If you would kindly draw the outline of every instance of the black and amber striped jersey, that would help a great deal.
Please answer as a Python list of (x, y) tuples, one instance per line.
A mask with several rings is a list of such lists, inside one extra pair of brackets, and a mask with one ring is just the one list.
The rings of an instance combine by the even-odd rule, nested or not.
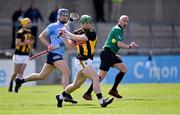
[(76, 46), (77, 51), (77, 55), (76, 58), (82, 60), (92, 59), (93, 61), (94, 51), (95, 53), (95, 48), (97, 40), (96, 32), (92, 29), (90, 30), (84, 30), (80, 28), (80, 29), (74, 31), (74, 34), (79, 35), (85, 34), (87, 36), (88, 40), (85, 42)]
[[(33, 40), (33, 37), (31, 33), (31, 30), (24, 30), (22, 27), (16, 34), (16, 39), (20, 39), (22, 43), (23, 42), (26, 40)], [(21, 45), (16, 45), (15, 50), (15, 54), (20, 55), (29, 55), (29, 50), (30, 52), (31, 45), (30, 44), (28, 45), (23, 45), (19, 46)]]

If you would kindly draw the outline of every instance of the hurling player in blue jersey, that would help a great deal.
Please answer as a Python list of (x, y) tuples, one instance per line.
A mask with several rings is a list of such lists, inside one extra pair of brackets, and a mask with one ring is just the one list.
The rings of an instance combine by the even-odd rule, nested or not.
[[(69, 79), (70, 71), (68, 66), (66, 62), (63, 58), (63, 56), (65, 52), (65, 48), (70, 48), (69, 44), (68, 46), (67, 43), (69, 41), (65, 40), (64, 42), (64, 39), (59, 36), (58, 37), (60, 29), (64, 27), (67, 22), (69, 18), (69, 10), (62, 8), (58, 10), (57, 22), (53, 23), (52, 23), (46, 27), (46, 28), (39, 36), (40, 41), (46, 46), (49, 52), (48, 52), (47, 56), (47, 60), (42, 69), (40, 73), (34, 73), (30, 75), (23, 79), (16, 78), (15, 82), (16, 82), (15, 92), (19, 92), (18, 91), (22, 84), (26, 82), (38, 80), (42, 80), (46, 79), (55, 68), (59, 70), (62, 74), (62, 84), (64, 88), (69, 84)], [(69, 94), (68, 101), (70, 97), (71, 100), (72, 98)], [(57, 46), (61, 46), (57, 48), (56, 48)], [(65, 99), (64, 101), (66, 101)]]

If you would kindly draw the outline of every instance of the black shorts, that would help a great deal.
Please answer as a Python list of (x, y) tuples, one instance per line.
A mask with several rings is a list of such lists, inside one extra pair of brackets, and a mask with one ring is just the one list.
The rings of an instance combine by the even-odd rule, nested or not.
[(100, 70), (108, 71), (110, 68), (111, 67), (115, 64), (118, 63), (123, 63), (123, 61), (110, 50), (111, 49), (105, 48), (102, 52), (101, 50), (100, 57), (101, 62), (100, 66)]
[(46, 63), (49, 64), (53, 65), (53, 62), (60, 60), (63, 60), (62, 55), (54, 53), (49, 52), (47, 55), (47, 59)]

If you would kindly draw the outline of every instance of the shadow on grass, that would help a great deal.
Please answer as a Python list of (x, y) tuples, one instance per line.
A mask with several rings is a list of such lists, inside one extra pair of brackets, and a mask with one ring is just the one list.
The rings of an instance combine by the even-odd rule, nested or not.
[(157, 99), (149, 98), (127, 98), (122, 100), (133, 101), (153, 101)]
[(64, 106), (96, 106), (96, 104), (64, 104)]
[[(94, 108), (99, 108), (97, 109), (102, 108), (109, 108), (107, 107), (101, 107), (100, 105), (96, 104), (74, 104), (76, 105), (70, 104), (66, 104), (63, 106), (77, 106), (81, 107)], [(111, 106), (111, 108), (112, 108), (112, 107)]]
[[(78, 107), (82, 107), (95, 108), (103, 108), (98, 104), (88, 104), (90, 103), (84, 104), (73, 104), (69, 103), (65, 103), (64, 102), (63, 107), (67, 107), (65, 106), (70, 107), (77, 106)], [(55, 105), (53, 104), (35, 104), (35, 106), (43, 106), (41, 107), (45, 106), (43, 107), (48, 106), (56, 106), (56, 103)], [(23, 104), (20, 106), (24, 106), (24, 104)]]
[(31, 93), (49, 93), (49, 91), (47, 90), (44, 90), (40, 91), (31, 91)]

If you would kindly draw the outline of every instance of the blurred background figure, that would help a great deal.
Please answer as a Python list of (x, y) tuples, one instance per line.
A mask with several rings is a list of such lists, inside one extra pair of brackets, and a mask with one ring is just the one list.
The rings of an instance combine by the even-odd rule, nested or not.
[(20, 29), (21, 25), (20, 27), (20, 21), (23, 17), (24, 19), (25, 11), (26, 10), (24, 5), (21, 5), (18, 10), (15, 11), (12, 16), (12, 24), (13, 22), (12, 31), (12, 38), (11, 47), (12, 49), (15, 48), (15, 38), (16, 32)]
[(145, 67), (149, 69), (155, 67), (156, 67), (155, 61), (153, 59), (153, 52), (151, 51), (149, 51), (148, 58), (146, 62)]
[(59, 8), (57, 4), (56, 6), (55, 4), (54, 9), (50, 14), (49, 17), (49, 23), (52, 23), (57, 21), (57, 13)]
[(93, 0), (95, 11), (96, 22), (105, 22), (104, 15), (104, 0)]
[(38, 8), (37, 9), (37, 5), (35, 1), (32, 1), (28, 10), (26, 11), (25, 16), (26, 17), (30, 18), (32, 22), (32, 29), (31, 27), (32, 34), (35, 38), (34, 48), (36, 48), (36, 44), (38, 44), (36, 42), (38, 30), (38, 21), (40, 18), (41, 22), (43, 22), (43, 18)]
[(111, 22), (116, 22), (119, 17), (119, 15), (123, 15), (121, 13), (121, 7), (124, 0), (111, 0), (111, 19), (110, 17), (111, 21), (110, 19)]
[(16, 46), (15, 48), (15, 52), (13, 56), (14, 68), (14, 72), (12, 74), (9, 86), (9, 90), (7, 91), (12, 92), (13, 90), (13, 81), (14, 81), (16, 77), (21, 78), (23, 77), (24, 71), (28, 62), (29, 58), (29, 54), (31, 47), (32, 49), (31, 45), (32, 46), (34, 42), (31, 32), (30, 27), (31, 29), (31, 24), (32, 24), (30, 19), (28, 18), (23, 18), (20, 22), (21, 28), (17, 31), (16, 35), (15, 46)]

